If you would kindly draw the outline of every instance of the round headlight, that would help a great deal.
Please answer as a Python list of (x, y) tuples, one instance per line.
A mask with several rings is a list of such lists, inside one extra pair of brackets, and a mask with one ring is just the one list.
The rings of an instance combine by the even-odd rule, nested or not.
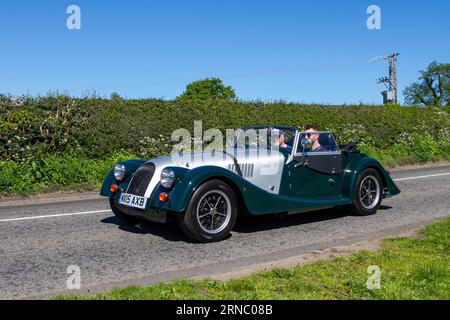
[(171, 188), (175, 180), (175, 172), (171, 169), (164, 169), (161, 173), (161, 185), (165, 188)]
[(126, 171), (125, 165), (121, 163), (119, 163), (115, 166), (114, 171), (114, 176), (117, 181), (122, 181), (125, 175)]

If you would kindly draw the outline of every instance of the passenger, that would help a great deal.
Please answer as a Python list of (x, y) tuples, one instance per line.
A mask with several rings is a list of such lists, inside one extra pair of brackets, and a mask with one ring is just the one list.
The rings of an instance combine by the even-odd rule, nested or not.
[(272, 144), (273, 146), (277, 146), (279, 149), (280, 150), (284, 150), (290, 153), (292, 153), (292, 147), (285, 143), (285, 133), (282, 131), (278, 129), (272, 129)]
[(305, 133), (307, 137), (311, 140), (312, 144), (311, 148), (306, 151), (311, 152), (323, 152), (328, 150), (319, 143), (319, 139), (320, 135), (318, 126), (313, 124), (308, 124), (310, 125), (305, 126)]

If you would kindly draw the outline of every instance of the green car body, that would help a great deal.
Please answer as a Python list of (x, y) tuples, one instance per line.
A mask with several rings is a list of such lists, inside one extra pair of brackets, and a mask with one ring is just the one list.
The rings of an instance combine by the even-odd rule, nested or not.
[[(285, 190), (278, 195), (272, 194), (250, 183), (238, 175), (224, 168), (209, 165), (190, 170), (185, 168), (173, 167), (166, 167), (173, 169), (176, 173), (177, 180), (174, 187), (169, 192), (170, 198), (169, 202), (159, 202), (158, 193), (169, 191), (160, 185), (154, 190), (146, 209), (154, 208), (161, 209), (176, 213), (182, 213), (185, 209), (195, 190), (206, 181), (214, 179), (220, 179), (228, 183), (238, 195), (250, 214), (257, 215), (289, 212), (331, 207), (354, 203), (358, 178), (365, 169), (372, 168), (378, 172), (383, 180), (383, 186), (384, 196), (394, 196), (401, 192), (381, 163), (374, 159), (359, 153), (344, 154), (342, 163), (341, 172), (335, 182), (336, 187), (334, 192), (326, 196), (296, 196), (288, 193), (287, 187), (295, 177), (287, 175), (287, 171), (298, 169), (293, 167), (294, 163), (286, 166), (282, 181)], [(122, 190), (126, 190), (134, 172), (147, 161), (143, 160), (130, 160), (123, 163), (127, 169), (127, 177), (117, 185)], [(117, 183), (112, 169), (105, 179), (101, 191), (101, 195), (109, 198), (118, 199), (121, 193), (112, 193), (110, 189), (111, 185)], [(305, 177), (311, 181), (311, 194), (320, 193), (323, 188), (321, 181), (317, 179), (319, 174), (309, 169)]]
[[(177, 216), (183, 230), (189, 237), (202, 242), (218, 241), (224, 239), (234, 225), (238, 214), (260, 215), (280, 213), (297, 213), (335, 207), (343, 207), (358, 215), (374, 214), (381, 204), (382, 199), (399, 194), (400, 190), (380, 162), (359, 152), (354, 144), (337, 147), (335, 136), (328, 132), (316, 134), (327, 147), (313, 153), (307, 149), (311, 134), (298, 132), (295, 128), (281, 127), (267, 127), (271, 130), (292, 130), (290, 145), (280, 149), (263, 148), (258, 144), (256, 149), (251, 152), (245, 148), (239, 148), (209, 153), (193, 153), (187, 158), (177, 159), (167, 156), (147, 161), (138, 159), (130, 160), (118, 164), (106, 177), (101, 190), (101, 195), (109, 198), (112, 210), (120, 219), (135, 222), (136, 218), (165, 223), (170, 216)], [(266, 166), (273, 169), (269, 175), (262, 172)], [(260, 130), (260, 127), (252, 127), (251, 130)], [(199, 155), (200, 161), (194, 160)]]

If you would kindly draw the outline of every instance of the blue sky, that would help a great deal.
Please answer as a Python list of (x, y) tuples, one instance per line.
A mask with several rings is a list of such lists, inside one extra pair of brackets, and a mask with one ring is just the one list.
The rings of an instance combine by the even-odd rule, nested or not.
[[(180, 94), (189, 82), (206, 77), (217, 76), (236, 89), (238, 97), (247, 100), (259, 99), (269, 101), (282, 99), (295, 102), (340, 104), (345, 103), (380, 103), (382, 86), (376, 83), (376, 79), (387, 74), (387, 64), (383, 62), (368, 64), (370, 58), (399, 51), (399, 80), (400, 92), (409, 83), (417, 79), (419, 70), (424, 69), (431, 61), (450, 62), (450, 0), (417, 1), (405, 0), (319, 0), (315, 1), (295, 0), (289, 1), (277, 0), (131, 0), (127, 1), (99, 0), (50, 0), (44, 1), (26, 0), (0, 1), (0, 92), (35, 95), (58, 91), (77, 96), (95, 90), (98, 94), (107, 96), (114, 91), (129, 98), (150, 97), (170, 99)], [(370, 30), (366, 27), (367, 7), (372, 4), (380, 5), (382, 30)], [(66, 29), (67, 7), (73, 3), (81, 8), (81, 30)]]

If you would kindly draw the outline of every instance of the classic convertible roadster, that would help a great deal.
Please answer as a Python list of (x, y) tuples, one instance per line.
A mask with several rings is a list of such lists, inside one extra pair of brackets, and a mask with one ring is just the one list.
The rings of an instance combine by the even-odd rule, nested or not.
[[(211, 242), (224, 240), (233, 228), (238, 216), (242, 214), (258, 215), (280, 213), (297, 213), (335, 207), (344, 208), (353, 214), (362, 216), (375, 214), (384, 198), (401, 193), (388, 173), (378, 161), (361, 153), (354, 144), (337, 146), (335, 136), (329, 132), (306, 133), (290, 127), (276, 127), (247, 127), (240, 130), (234, 143), (223, 151), (181, 154), (177, 156), (165, 156), (150, 160), (131, 160), (119, 163), (108, 173), (101, 190), (101, 195), (109, 198), (111, 209), (118, 218), (127, 223), (136, 224), (142, 219), (164, 223), (170, 217), (176, 217), (184, 233), (195, 241)], [(268, 133), (268, 139), (259, 137), (251, 143), (248, 132)], [(282, 135), (285, 141), (284, 146), (280, 144), (277, 135)], [(312, 143), (312, 134), (318, 139)], [(314, 143), (321, 146), (313, 150)]]

